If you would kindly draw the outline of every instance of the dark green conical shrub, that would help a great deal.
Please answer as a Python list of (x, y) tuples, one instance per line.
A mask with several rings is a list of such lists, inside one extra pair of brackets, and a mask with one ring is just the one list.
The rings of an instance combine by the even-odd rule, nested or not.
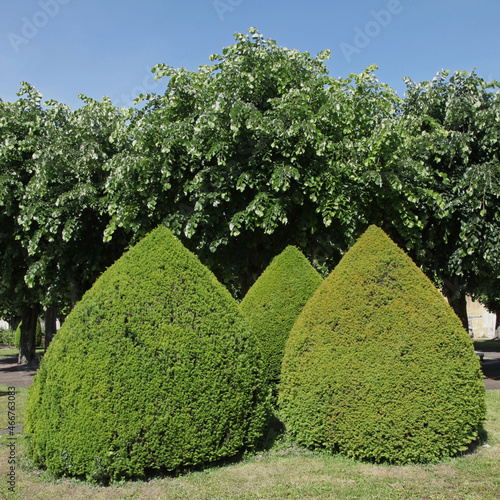
[(322, 278), (300, 251), (295, 246), (288, 246), (283, 252), (274, 259), (250, 289), (240, 304), (240, 309), (258, 338), (269, 381), (277, 382), (279, 379), (285, 342), (294, 323), (305, 305), (322, 282)]
[(21, 323), (20, 323), (17, 328), (14, 335), (14, 344), (16, 349), (18, 349), (20, 348), (21, 330)]
[[(36, 335), (35, 337), (36, 347), (41, 347), (42, 343), (42, 331), (41, 326), (39, 321), (37, 321), (36, 328)], [(21, 330), (21, 322), (15, 332), (14, 342), (15, 346), (18, 350), (20, 348)]]
[(353, 457), (379, 462), (385, 461), (394, 463), (431, 462), (464, 450), (476, 439), (485, 416), (484, 389), (479, 363), (471, 340), (457, 317), (438, 291), (407, 255), (394, 244), (381, 229), (371, 226), (349, 251), (307, 304), (291, 331), (285, 350), (279, 399), (284, 421), (290, 433), (301, 444), (313, 447), (325, 447)]
[(42, 345), (42, 331), (40, 321), (38, 320), (36, 324), (36, 338), (35, 336), (36, 347), (41, 347)]
[(101, 276), (72, 311), (50, 345), (29, 393), (26, 415), (29, 454), (36, 465), (48, 468), (52, 473), (88, 477), (102, 482), (110, 478), (143, 477), (154, 471), (169, 471), (204, 464), (235, 455), (261, 437), (267, 414), (266, 391), (260, 354), (255, 340), (249, 332), (236, 302), (208, 269), (165, 228), (161, 226), (125, 254)]

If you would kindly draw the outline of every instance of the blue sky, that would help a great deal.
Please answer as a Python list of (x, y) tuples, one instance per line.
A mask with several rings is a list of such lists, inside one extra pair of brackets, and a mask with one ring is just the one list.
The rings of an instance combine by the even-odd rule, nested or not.
[(402, 94), (405, 88), (402, 78), (408, 76), (415, 81), (431, 80), (439, 70), (475, 70), (482, 78), (500, 80), (500, 2), (496, 0), (317, 0), (139, 0), (3, 0), (0, 4), (0, 99), (14, 102), (21, 81), (27, 81), (41, 91), (44, 99), (54, 99), (74, 107), (82, 105), (77, 95), (83, 93), (98, 100), (107, 95), (119, 106), (130, 105), (134, 97), (145, 91), (164, 92), (165, 81), (154, 82), (150, 69), (157, 63), (196, 70), (199, 65), (207, 64), (210, 55), (233, 43), (235, 32), (245, 32), (253, 25), (267, 38), (273, 38), (282, 46), (316, 54), (325, 49), (332, 50), (332, 58), (327, 63), (331, 76), (347, 77), (351, 73), (358, 73), (371, 64), (378, 64), (377, 77)]

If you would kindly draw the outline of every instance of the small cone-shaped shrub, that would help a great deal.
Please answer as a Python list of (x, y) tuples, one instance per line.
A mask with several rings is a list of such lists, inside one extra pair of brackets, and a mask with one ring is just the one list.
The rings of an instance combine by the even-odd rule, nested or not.
[(36, 338), (35, 336), (36, 347), (41, 347), (42, 345), (42, 331), (40, 321), (38, 320), (36, 324)]
[[(35, 337), (36, 347), (40, 347), (42, 344), (42, 333), (41, 326), (39, 321), (37, 321), (36, 328), (36, 335)], [(15, 332), (14, 340), (15, 348), (19, 349), (20, 345), (21, 335), (21, 322)]]
[(100, 481), (119, 478), (147, 476), (150, 472), (176, 470), (234, 456), (261, 436), (267, 415), (267, 396), (260, 353), (236, 302), (210, 271), (164, 227), (159, 227), (124, 255), (101, 276), (72, 311), (50, 345), (29, 394), (26, 412), (26, 426), (29, 453), (36, 465), (45, 467), (54, 473), (85, 477)]
[(258, 338), (260, 347), (267, 370), (267, 374), (269, 382), (277, 382), (279, 379), (285, 342), (294, 323), (305, 305), (322, 282), (322, 278), (300, 251), (295, 246), (288, 246), (283, 252), (274, 259), (250, 289), (240, 304), (240, 309)]
[(19, 349), (20, 348), (21, 332), (21, 323), (20, 323), (17, 328), (14, 335), (14, 342), (15, 348)]
[(349, 251), (307, 304), (291, 331), (285, 350), (279, 399), (285, 424), (294, 438), (302, 445), (324, 447), (354, 457), (379, 462), (385, 461), (394, 463), (431, 462), (464, 450), (476, 439), (485, 416), (484, 389), (479, 363), (471, 341), (460, 321), (438, 291), (408, 256), (393, 243), (381, 229), (371, 226)]

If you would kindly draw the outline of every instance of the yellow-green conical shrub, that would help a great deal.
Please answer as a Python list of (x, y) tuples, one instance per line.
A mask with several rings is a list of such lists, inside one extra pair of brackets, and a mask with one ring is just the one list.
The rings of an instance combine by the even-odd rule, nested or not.
[(310, 300), (296, 322), (288, 338), (283, 359), (279, 399), (283, 419), (288, 430), (299, 443), (313, 447), (325, 447), (349, 456), (379, 462), (385, 461), (394, 463), (431, 462), (466, 449), (477, 437), (485, 416), (484, 387), (479, 363), (470, 338), (451, 308), (430, 281), (403, 251), (399, 249), (381, 229), (371, 226), (348, 252)]
[(282, 253), (276, 256), (249, 290), (240, 304), (240, 309), (257, 336), (267, 371), (267, 375), (270, 382), (275, 383), (279, 380), (281, 365), (285, 343), (292, 326), (307, 302), (322, 282), (321, 276), (312, 266), (299, 249), (293, 246), (288, 246)]
[(55, 474), (82, 476), (102, 481), (112, 478), (143, 477), (154, 471), (173, 470), (207, 463), (235, 455), (261, 436), (266, 418), (267, 392), (259, 350), (234, 300), (213, 274), (164, 227), (159, 227), (124, 255), (101, 276), (75, 307), (50, 345), (29, 394), (26, 415), (26, 430), (29, 442), (29, 454), (37, 465), (46, 467)]

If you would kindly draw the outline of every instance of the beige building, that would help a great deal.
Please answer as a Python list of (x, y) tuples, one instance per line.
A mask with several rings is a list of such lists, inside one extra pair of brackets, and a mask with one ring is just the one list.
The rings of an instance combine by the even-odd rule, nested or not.
[(496, 337), (496, 314), (489, 312), (481, 303), (474, 301), (469, 297), (467, 297), (467, 309), (469, 328), (469, 334), (475, 339), (488, 339)]

